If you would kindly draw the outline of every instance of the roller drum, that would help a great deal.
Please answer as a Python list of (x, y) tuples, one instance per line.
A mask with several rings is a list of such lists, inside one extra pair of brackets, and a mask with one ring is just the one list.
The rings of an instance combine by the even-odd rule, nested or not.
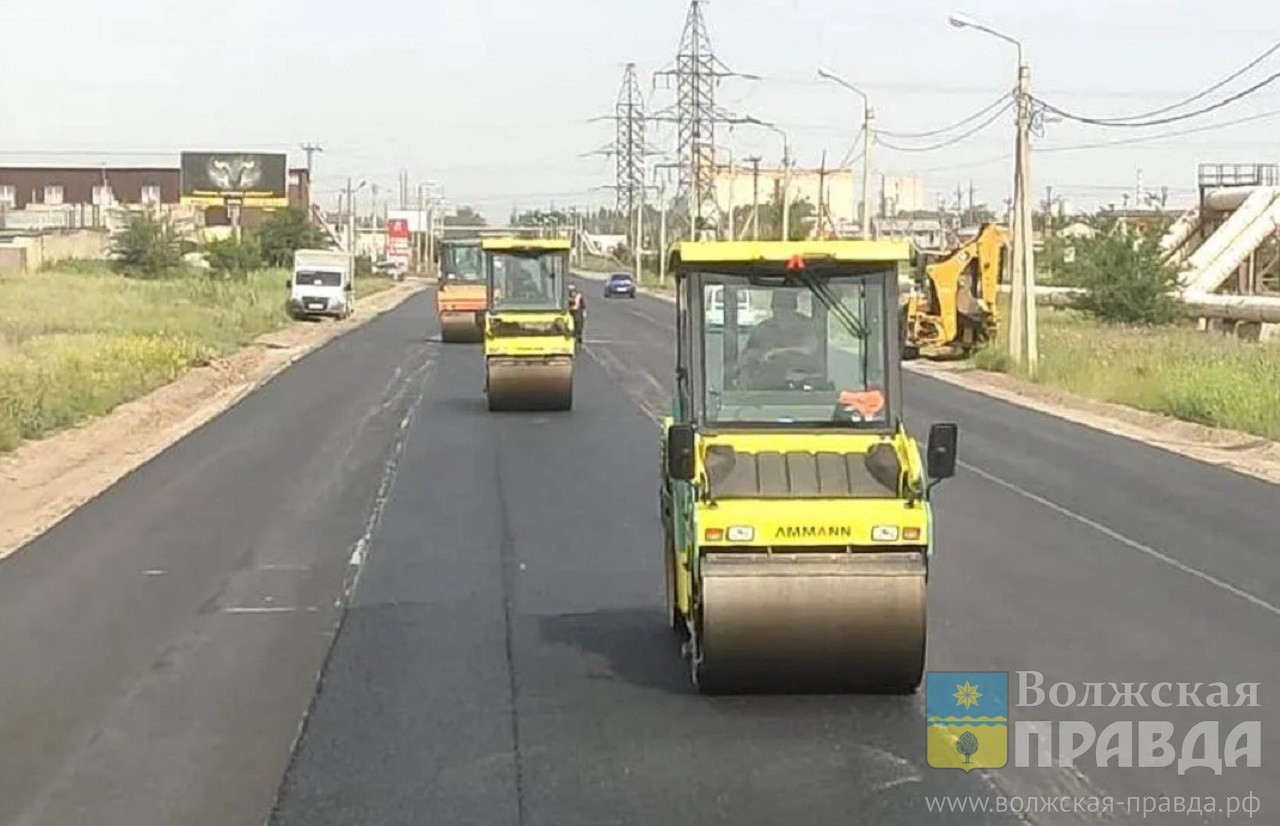
[(701, 596), (697, 628), (695, 679), (702, 693), (799, 692), (855, 693), (912, 692), (920, 685), (924, 667), (927, 621), (925, 559), (921, 552), (882, 553), (709, 554), (701, 560)]
[(475, 343), (483, 340), (483, 328), (476, 312), (447, 312), (440, 315), (441, 338), (446, 343)]
[(491, 411), (524, 411), (569, 410), (572, 406), (572, 360), (568, 357), (530, 357), (518, 359), (488, 359), (486, 363), (488, 404)]

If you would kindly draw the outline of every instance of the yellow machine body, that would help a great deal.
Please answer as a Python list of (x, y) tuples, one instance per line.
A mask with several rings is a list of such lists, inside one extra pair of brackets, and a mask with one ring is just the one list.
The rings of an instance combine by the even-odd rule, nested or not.
[[(897, 264), (909, 255), (909, 247), (892, 242), (686, 242), (673, 257), (681, 331), (673, 414), (664, 421), (660, 507), (664, 529), (663, 557), (669, 622), (684, 640), (694, 682), (705, 694), (767, 691), (914, 692), (923, 676), (926, 634), (926, 584), (934, 543), (930, 485), (949, 475), (945, 454), (954, 455), (955, 425), (935, 425), (929, 436), (932, 468), (926, 468), (918, 445), (901, 420), (901, 366), (897, 351)], [(836, 380), (832, 390), (813, 378), (789, 381), (786, 391), (736, 389), (709, 377), (726, 328), (735, 336), (733, 317), (709, 326), (700, 300), (720, 277), (780, 292), (806, 271), (817, 270), (810, 287), (830, 312), (847, 320), (864, 334), (860, 345), (882, 363), (862, 388), (841, 389), (851, 375), (832, 362), (825, 367)], [(780, 415), (751, 422), (716, 419), (741, 392), (740, 412), (757, 410), (771, 394), (795, 401), (795, 411), (820, 410), (829, 401), (854, 407), (848, 422)], [(831, 349), (844, 346), (839, 332), (826, 328)], [(875, 296), (856, 306), (848, 296)]]
[(999, 322), (998, 291), (1008, 248), (1007, 233), (998, 225), (989, 222), (981, 227), (976, 237), (939, 260), (925, 264), (923, 277), (905, 300), (901, 324), (903, 332), (902, 351), (906, 359), (921, 355), (933, 358), (967, 358), (980, 343), (994, 340)]
[[(572, 384), (575, 349), (572, 317), (568, 310), (566, 284), (569, 242), (562, 239), (489, 238), (482, 241), (486, 272), (489, 307), (484, 320), (485, 387), (490, 410), (567, 410), (572, 408)], [(542, 289), (535, 300), (516, 302), (502, 293), (507, 280), (506, 267), (528, 266), (529, 262), (537, 262), (534, 279)]]
[(484, 327), (484, 315), (487, 308), (488, 296), (481, 260), (480, 239), (453, 239), (441, 241), (439, 251), (439, 276), (436, 294), (436, 307), (443, 342), (478, 342), (482, 340)]

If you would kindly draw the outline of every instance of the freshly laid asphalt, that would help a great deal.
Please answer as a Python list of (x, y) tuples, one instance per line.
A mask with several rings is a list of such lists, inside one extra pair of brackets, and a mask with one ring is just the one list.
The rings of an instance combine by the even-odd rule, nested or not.
[[(1016, 815), (972, 812), (1001, 798), (1259, 795), (1255, 822), (1275, 822), (1279, 717), (1269, 702), (1280, 673), (1280, 497), (1276, 487), (920, 377), (906, 379), (910, 425), (922, 435), (931, 421), (959, 422), (962, 470), (935, 492), (940, 545), (931, 576), (929, 669), (968, 672), (1033, 670), (1069, 683), (1260, 682), (1260, 708), (1010, 708), (1011, 720), (1170, 719), (1182, 734), (1201, 719), (1263, 721), (1262, 767), (1206, 770), (1096, 768), (1091, 751), (1073, 766), (960, 771), (930, 769), (925, 756), (924, 696), (703, 698), (692, 692), (676, 640), (662, 622), (657, 429), (672, 367), (670, 305), (650, 298), (604, 300), (589, 280), (587, 344), (575, 372), (575, 408), (568, 413), (491, 414), (485, 408), (478, 346), (439, 344), (429, 292), (314, 353), (0, 565), (0, 823), (31, 824), (434, 824), (835, 824), (1015, 823)], [(1219, 823), (1176, 815), (1140, 817), (1118, 805), (1108, 823)], [(1029, 818), (1038, 824), (1101, 822), (1061, 810)], [(958, 808), (939, 813), (929, 799), (945, 796)]]

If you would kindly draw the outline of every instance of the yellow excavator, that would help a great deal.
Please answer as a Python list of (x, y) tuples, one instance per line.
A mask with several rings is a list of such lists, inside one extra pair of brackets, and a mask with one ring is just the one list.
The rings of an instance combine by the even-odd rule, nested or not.
[(487, 309), (484, 319), (485, 390), (490, 410), (569, 410), (572, 406), (572, 385), (575, 344), (573, 320), (568, 307), (567, 277), (569, 272), (570, 241), (561, 239), (503, 237), (483, 239), (481, 243), (487, 286)]
[(998, 324), (998, 289), (1007, 256), (1008, 242), (1005, 230), (997, 224), (989, 223), (981, 227), (976, 237), (938, 260), (930, 262), (927, 255), (917, 259), (924, 273), (916, 279), (915, 287), (903, 300), (900, 320), (903, 359), (912, 359), (922, 355), (934, 359), (967, 358), (978, 345), (994, 339)]
[[(669, 258), (676, 283), (677, 350), (672, 414), (664, 419), (660, 497), (668, 622), (682, 640), (694, 683), (701, 693), (824, 692), (912, 693), (922, 681), (926, 643), (926, 585), (936, 537), (930, 495), (935, 484), (955, 474), (958, 428), (949, 422), (932, 425), (924, 455), (905, 426), (898, 326), (898, 268), (911, 257), (908, 243), (888, 241), (682, 242)], [(769, 308), (767, 316), (739, 311), (743, 306)]]

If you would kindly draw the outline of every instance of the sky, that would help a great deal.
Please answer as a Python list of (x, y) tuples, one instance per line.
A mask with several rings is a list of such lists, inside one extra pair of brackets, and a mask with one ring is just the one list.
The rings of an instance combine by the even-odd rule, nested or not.
[[(378, 184), (382, 201), (397, 200), (401, 169), (416, 183), (434, 180), (449, 204), (470, 204), (498, 221), (514, 207), (587, 206), (612, 202), (613, 158), (591, 154), (614, 140), (611, 116), (626, 62), (635, 62), (651, 112), (674, 105), (675, 92), (653, 74), (674, 66), (688, 0), (386, 0), (365, 4), (319, 0), (6, 0), (0, 4), (0, 163), (175, 163), (180, 150), (288, 151), (292, 166), (304, 165), (303, 142), (317, 142), (315, 198), (331, 206), (348, 176)], [(1140, 113), (1181, 99), (1215, 83), (1280, 41), (1280, 7), (1260, 0), (1084, 0), (1075, 4), (1000, 0), (918, 0), (912, 3), (854, 3), (849, 0), (712, 0), (703, 7), (715, 52), (728, 68), (760, 79), (725, 78), (716, 102), (735, 114), (772, 122), (784, 129), (800, 166), (845, 160), (861, 125), (862, 100), (815, 74), (823, 65), (869, 93), (879, 129), (902, 133), (944, 128), (987, 106), (1016, 83), (1015, 47), (983, 33), (949, 27), (947, 15), (959, 11), (1023, 42), (1034, 94), (1061, 110), (1091, 118)], [(1199, 163), (1279, 163), (1280, 81), (1216, 111), (1175, 124), (1138, 129), (1051, 122), (1033, 141), (1032, 188), (1038, 199), (1052, 191), (1081, 209), (1115, 201), (1138, 187), (1168, 187), (1171, 207), (1191, 202)], [(954, 145), (932, 149), (979, 122), (934, 138), (888, 138), (872, 152), (876, 172), (923, 175), (931, 198), (974, 185), (978, 201), (999, 204), (1012, 185), (1013, 115), (1008, 112), (989, 127)], [(780, 163), (783, 142), (776, 133), (753, 126), (720, 127), (717, 140), (737, 157), (761, 153), (764, 165)], [(1200, 108), (1280, 72), (1280, 50), (1248, 74), (1189, 108)], [(674, 126), (653, 124), (647, 141), (657, 151), (675, 150)], [(1196, 134), (1151, 139), (1200, 127)]]

